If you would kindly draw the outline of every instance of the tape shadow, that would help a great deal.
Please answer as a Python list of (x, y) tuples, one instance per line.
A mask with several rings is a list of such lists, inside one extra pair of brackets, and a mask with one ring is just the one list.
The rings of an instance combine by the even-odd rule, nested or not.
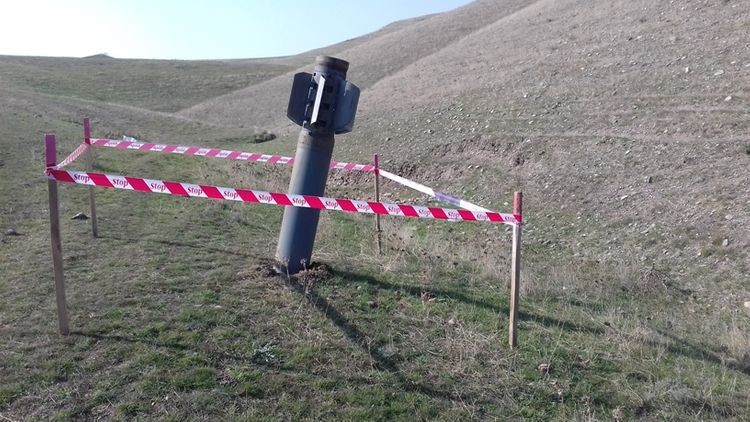
[[(551, 317), (532, 313), (525, 311), (519, 311), (519, 318), (524, 321), (538, 323), (553, 328), (561, 328), (565, 330), (588, 333), (597, 335), (605, 332), (604, 328), (585, 325)], [(375, 287), (387, 290), (405, 292), (418, 298), (422, 297), (424, 289), (420, 287), (391, 283), (377, 279), (368, 275), (362, 275), (347, 271), (336, 271), (336, 274), (348, 281), (363, 281)], [(487, 309), (502, 314), (508, 314), (509, 308), (496, 303), (489, 302), (469, 296), (461, 292), (451, 290), (430, 288), (429, 291), (439, 297), (449, 298), (467, 304)]]
[(677, 337), (675, 334), (659, 328), (652, 328), (662, 336), (672, 341), (672, 343), (666, 343), (656, 340), (650, 339), (646, 342), (653, 347), (661, 347), (666, 348), (671, 354), (680, 355), (693, 359), (724, 366), (744, 374), (750, 376), (750, 352), (736, 360), (730, 360), (722, 357), (722, 353), (718, 350), (694, 343), (688, 340)]
[(314, 288), (307, 289), (293, 278), (285, 279), (289, 287), (304, 297), (314, 307), (328, 319), (348, 338), (350, 342), (363, 350), (373, 361), (377, 369), (387, 372), (396, 378), (403, 391), (419, 393), (437, 399), (453, 402), (462, 400), (478, 404), (489, 404), (470, 395), (463, 394), (459, 396), (455, 393), (441, 391), (410, 380), (405, 377), (398, 364), (398, 359), (384, 355), (381, 350), (383, 345), (371, 342), (369, 336), (361, 330), (340, 312), (326, 299), (317, 293)]

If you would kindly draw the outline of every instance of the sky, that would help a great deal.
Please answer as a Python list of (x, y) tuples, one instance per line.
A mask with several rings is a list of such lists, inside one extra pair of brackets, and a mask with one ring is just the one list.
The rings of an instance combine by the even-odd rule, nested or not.
[(75, 57), (104, 54), (119, 58), (175, 59), (221, 59), (266, 57), (290, 55), (336, 43), (371, 32), (397, 20), (450, 10), (470, 2), (466, 0), (337, 0), (310, 1), (292, 0), (123, 0), (0, 0), (0, 55), (56, 56)]

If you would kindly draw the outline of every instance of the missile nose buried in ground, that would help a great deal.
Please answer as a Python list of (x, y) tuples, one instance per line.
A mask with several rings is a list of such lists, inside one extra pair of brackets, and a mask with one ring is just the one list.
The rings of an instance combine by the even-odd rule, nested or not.
[[(334, 134), (344, 134), (352, 131), (359, 98), (359, 87), (345, 80), (349, 63), (343, 60), (326, 56), (317, 56), (313, 74), (302, 72), (294, 76), (287, 112), (287, 116), (301, 128), (288, 193), (292, 194), (322, 196), (325, 194), (325, 188), (334, 145)], [(320, 211), (315, 209), (286, 207), (284, 213), (276, 255), (276, 269), (281, 273), (295, 274), (310, 264)]]

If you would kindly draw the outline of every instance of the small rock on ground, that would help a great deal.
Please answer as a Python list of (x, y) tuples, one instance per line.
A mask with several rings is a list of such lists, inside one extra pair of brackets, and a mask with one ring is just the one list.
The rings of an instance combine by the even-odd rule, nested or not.
[(540, 363), (537, 368), (541, 376), (548, 376), (552, 371), (553, 367), (551, 363)]
[(85, 214), (81, 212), (78, 213), (72, 217), (72, 220), (87, 220), (89, 217)]

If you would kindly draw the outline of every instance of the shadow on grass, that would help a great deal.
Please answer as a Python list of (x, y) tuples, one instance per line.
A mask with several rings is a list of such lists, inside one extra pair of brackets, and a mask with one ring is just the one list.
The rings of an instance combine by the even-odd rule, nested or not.
[(358, 328), (351, 322), (329, 302), (313, 289), (307, 289), (293, 278), (286, 279), (288, 286), (304, 297), (313, 306), (327, 318), (349, 339), (351, 343), (359, 347), (372, 358), (377, 369), (388, 372), (397, 379), (403, 391), (419, 393), (435, 399), (444, 400), (452, 402), (469, 401), (478, 404), (487, 404), (487, 402), (474, 398), (470, 395), (462, 393), (460, 397), (456, 394), (438, 390), (429, 387), (409, 380), (404, 376), (395, 359), (385, 355), (381, 351), (381, 345), (372, 343), (369, 336)]
[[(684, 356), (691, 359), (722, 365), (750, 376), (750, 366), (747, 362), (739, 361), (728, 361), (722, 358), (719, 352), (678, 337), (671, 333), (660, 329), (654, 329), (661, 335), (671, 340), (674, 344), (667, 344), (654, 340), (648, 342), (653, 347), (665, 347), (671, 354)], [(602, 335), (606, 332), (604, 328), (579, 324), (551, 317), (538, 315), (520, 310), (519, 315), (521, 320), (540, 323), (551, 328), (560, 328), (570, 331), (580, 332), (595, 335)], [(374, 277), (346, 271), (339, 271), (335, 273), (347, 281), (363, 281), (375, 287), (388, 290), (405, 292), (417, 298), (421, 298), (424, 291), (421, 287), (396, 284), (379, 280)], [(438, 296), (454, 299), (463, 303), (488, 309), (500, 313), (506, 314), (510, 311), (507, 307), (481, 300), (457, 291), (431, 288), (430, 292)]]
[(654, 328), (654, 330), (664, 337), (672, 341), (675, 344), (667, 344), (654, 340), (649, 340), (648, 343), (655, 347), (665, 347), (671, 354), (680, 355), (696, 360), (700, 360), (724, 366), (742, 373), (746, 375), (750, 375), (750, 366), (748, 362), (736, 361), (729, 361), (722, 358), (718, 350), (713, 350), (708, 347), (694, 343), (678, 337), (672, 333), (662, 329)]
[[(539, 315), (520, 310), (519, 313), (519, 318), (524, 321), (534, 322), (539, 323), (552, 328), (561, 328), (570, 331), (582, 332), (592, 334), (603, 334), (605, 329), (598, 327), (584, 325), (546, 316)], [(387, 290), (405, 292), (417, 298), (421, 298), (424, 291), (421, 287), (396, 284), (379, 280), (371, 276), (357, 274), (352, 272), (342, 271), (338, 271), (335, 273), (348, 281), (363, 281), (378, 288)], [(509, 313), (508, 307), (478, 299), (457, 291), (441, 289), (429, 288), (430, 292), (440, 297), (444, 297), (456, 300), (463, 303), (484, 308), (498, 313), (505, 314)]]
[[(324, 298), (312, 289), (306, 290), (304, 286), (293, 280), (284, 279), (289, 287), (301, 295), (315, 308), (327, 318), (349, 339), (351, 343), (360, 348), (371, 357), (375, 368), (389, 373), (397, 379), (403, 391), (419, 393), (433, 398), (454, 402), (468, 399), (477, 404), (484, 403), (464, 393), (459, 397), (454, 394), (434, 389), (427, 386), (410, 381), (404, 377), (395, 359), (384, 355), (380, 349), (381, 345), (372, 343), (369, 336), (358, 328)], [(123, 342), (137, 344), (145, 344), (153, 347), (169, 349), (181, 352), (185, 351), (204, 352), (218, 370), (223, 366), (217, 362), (222, 360), (249, 363), (275, 371), (291, 373), (302, 373), (316, 376), (320, 375), (303, 368), (288, 368), (258, 361), (251, 356), (238, 355), (211, 348), (171, 341), (162, 341), (147, 337), (109, 334), (81, 331), (72, 331), (70, 335), (105, 341)]]

